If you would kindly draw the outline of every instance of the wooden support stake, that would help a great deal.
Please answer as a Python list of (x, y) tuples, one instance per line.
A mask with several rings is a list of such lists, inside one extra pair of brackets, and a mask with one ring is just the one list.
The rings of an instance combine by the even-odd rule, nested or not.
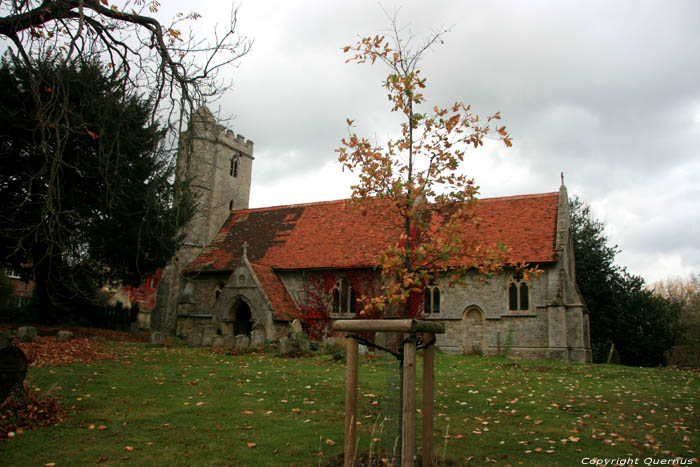
[(408, 335), (403, 348), (404, 352), (403, 357), (403, 396), (402, 419), (402, 467), (413, 467), (415, 454), (416, 383), (416, 346), (415, 335)]
[[(424, 349), (423, 362), (423, 397), (422, 420), (422, 467), (433, 467), (433, 443), (434, 421), (434, 362), (435, 348), (433, 344)], [(424, 334), (424, 342), (429, 342), (435, 337), (431, 334)]]
[(346, 373), (346, 390), (345, 413), (345, 432), (344, 455), (344, 467), (351, 467), (354, 465), (356, 444), (356, 426), (358, 379), (358, 343), (356, 339), (350, 338), (347, 341), (347, 353), (346, 358), (347, 362)]

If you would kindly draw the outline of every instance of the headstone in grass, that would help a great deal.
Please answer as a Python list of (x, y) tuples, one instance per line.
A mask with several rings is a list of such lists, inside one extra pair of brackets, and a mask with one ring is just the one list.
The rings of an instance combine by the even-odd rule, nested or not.
[(191, 329), (186, 336), (186, 344), (191, 347), (198, 347), (202, 345), (202, 331), (198, 329)]
[(208, 325), (203, 328), (202, 335), (202, 346), (212, 346), (213, 339), (217, 336), (217, 331), (216, 326), (212, 325)]
[(235, 341), (234, 348), (237, 350), (241, 350), (248, 349), (250, 346), (250, 337), (247, 335), (239, 335), (235, 336)]
[(17, 336), (20, 342), (37, 342), (37, 331), (35, 327), (29, 326), (24, 326), (19, 328), (18, 329)]
[(279, 354), (283, 356), (285, 356), (289, 354), (291, 350), (291, 346), (289, 338), (285, 336), (286, 337), (281, 337), (278, 342), (279, 348)]
[(211, 345), (213, 347), (223, 347), (224, 345), (225, 340), (224, 336), (217, 335), (213, 337)]
[(303, 332), (303, 330), (302, 325), (298, 319), (294, 319), (291, 323), (290, 326), (292, 334), (299, 334)]
[(234, 348), (235, 344), (235, 337), (232, 335), (228, 335), (223, 337), (223, 343), (222, 345), (226, 348)]
[(256, 329), (251, 332), (251, 347), (260, 348), (264, 346), (265, 342), (265, 331), (262, 329)]
[(27, 373), (28, 363), (27, 359), (22, 350), (10, 344), (0, 350), (0, 403), (4, 402), (6, 398), (16, 386), (21, 386)]
[(151, 346), (163, 346), (165, 343), (166, 338), (165, 334), (159, 331), (154, 331), (151, 335), (149, 341)]
[(62, 342), (66, 340), (70, 339), (74, 336), (72, 332), (70, 331), (60, 330), (62, 331), (58, 331), (56, 338), (57, 343), (58, 342)]

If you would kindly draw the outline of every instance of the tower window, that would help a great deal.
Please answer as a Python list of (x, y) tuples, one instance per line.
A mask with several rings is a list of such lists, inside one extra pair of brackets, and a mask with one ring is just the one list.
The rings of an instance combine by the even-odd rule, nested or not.
[(523, 273), (520, 271), (516, 271), (513, 275), (512, 279), (508, 287), (508, 307), (509, 311), (525, 310), (529, 310), (529, 288), (524, 279)]
[(435, 314), (440, 313), (440, 288), (434, 285), (430, 285), (425, 287), (424, 292), (424, 310), (426, 314)]
[(231, 159), (230, 164), (230, 175), (234, 177), (234, 178), (237, 177), (238, 173), (238, 168), (239, 160), (238, 156), (235, 156)]
[(332, 292), (332, 312), (338, 314), (350, 314), (355, 313), (356, 296), (355, 292), (345, 279), (341, 279), (336, 282)]

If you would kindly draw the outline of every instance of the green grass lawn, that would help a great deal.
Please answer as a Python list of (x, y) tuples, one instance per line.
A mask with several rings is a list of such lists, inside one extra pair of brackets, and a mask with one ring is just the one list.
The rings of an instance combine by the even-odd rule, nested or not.
[[(128, 464), (142, 466), (185, 465), (238, 465), (247, 466), (324, 465), (342, 455), (345, 365), (325, 355), (296, 359), (282, 359), (272, 354), (220, 355), (207, 350), (182, 347), (151, 348), (144, 344), (114, 343), (111, 347), (120, 357), (88, 364), (31, 368), (26, 383), (36, 391), (58, 395), (70, 412), (66, 420), (56, 426), (27, 431), (0, 443), (0, 465), (42, 466), (52, 462), (57, 466)], [(567, 364), (550, 361), (522, 361), (437, 354), (436, 365), (435, 448), (439, 463), (446, 459), (457, 465), (480, 465), (492, 460), (499, 465), (580, 465), (583, 458), (632, 458), (660, 460), (679, 456), (697, 460), (700, 437), (699, 412), (700, 374), (663, 369), (645, 369), (608, 365)], [(360, 367), (359, 428), (359, 452), (378, 451), (372, 439), (377, 436), (383, 412), (386, 374), (384, 358), (363, 359)]]

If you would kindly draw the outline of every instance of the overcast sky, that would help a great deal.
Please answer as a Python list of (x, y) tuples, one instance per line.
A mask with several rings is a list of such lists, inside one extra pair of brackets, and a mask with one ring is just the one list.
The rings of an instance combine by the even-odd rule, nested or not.
[[(429, 105), (448, 106), (461, 99), (483, 117), (499, 110), (514, 139), (513, 149), (494, 144), (469, 153), (466, 168), (481, 187), (481, 198), (558, 191), (562, 171), (568, 191), (590, 204), (596, 216), (605, 222), (610, 240), (622, 249), (617, 261), (649, 282), (700, 271), (700, 154), (700, 1), (447, 1), (381, 3), (389, 13), (400, 6), (399, 22), (419, 38), (442, 28), (450, 28), (443, 44), (427, 52), (420, 68), (428, 81), (425, 93)], [(381, 82), (386, 70), (379, 66), (345, 64), (341, 46), (353, 44), (361, 36), (382, 33), (389, 25), (380, 4), (373, 0), (334, 1), (243, 1), (239, 11), (239, 32), (255, 40), (252, 52), (229, 72), (236, 84), (211, 110), (237, 116), (228, 126), (255, 142), (251, 207), (346, 198), (353, 178), (341, 172), (334, 150), (347, 133), (345, 118), (355, 119), (358, 133), (381, 141), (396, 130)], [(207, 0), (194, 6), (203, 17), (200, 27), (227, 16), (231, 6)]]

